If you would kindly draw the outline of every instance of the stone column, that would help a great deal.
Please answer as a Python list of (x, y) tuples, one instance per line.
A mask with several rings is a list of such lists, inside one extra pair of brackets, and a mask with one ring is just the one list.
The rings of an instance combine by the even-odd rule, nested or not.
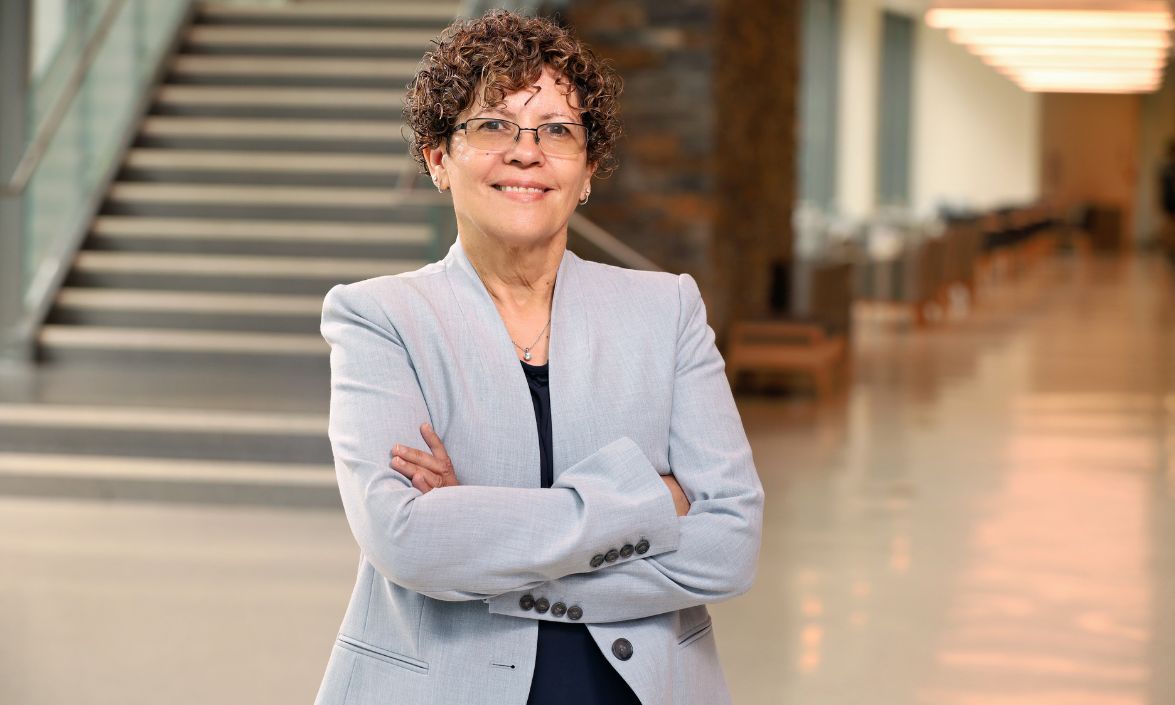
[(712, 324), (720, 333), (732, 318), (767, 314), (773, 262), (789, 259), (791, 248), (791, 213), (795, 191), (796, 115), (799, 13), (798, 2), (710, 0), (571, 0), (563, 11), (568, 24), (603, 57), (612, 62), (626, 82), (621, 104), (626, 133), (619, 150), (620, 168), (611, 178), (597, 181), (585, 215), (668, 270), (691, 273), (700, 281)]

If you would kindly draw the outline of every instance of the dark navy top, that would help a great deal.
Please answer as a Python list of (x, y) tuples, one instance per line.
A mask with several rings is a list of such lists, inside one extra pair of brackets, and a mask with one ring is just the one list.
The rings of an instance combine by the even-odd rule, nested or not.
[[(604, 656), (583, 623), (540, 620), (535, 668), (527, 705), (640, 705), (640, 701)], [(553, 483), (553, 447), (548, 365), (534, 366), (521, 361), (528, 382), (535, 411), (540, 447), (541, 486), (548, 489)]]

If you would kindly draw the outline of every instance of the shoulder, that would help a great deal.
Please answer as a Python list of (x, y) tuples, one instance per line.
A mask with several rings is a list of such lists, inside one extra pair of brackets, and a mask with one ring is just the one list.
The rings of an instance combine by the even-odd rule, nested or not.
[(336, 284), (325, 294), (321, 313), (324, 319), (333, 314), (351, 314), (374, 322), (379, 321), (390, 323), (396, 306), (410, 306), (414, 303), (429, 297), (430, 291), (442, 286), (444, 281), (445, 261), (438, 261), (409, 272), (374, 277), (350, 283)]
[(700, 300), (700, 292), (694, 279), (691, 275), (628, 269), (577, 258), (581, 279), (581, 285), (594, 303), (614, 302), (619, 305), (641, 309), (651, 309), (651, 313), (662, 315), (686, 312), (695, 307)]

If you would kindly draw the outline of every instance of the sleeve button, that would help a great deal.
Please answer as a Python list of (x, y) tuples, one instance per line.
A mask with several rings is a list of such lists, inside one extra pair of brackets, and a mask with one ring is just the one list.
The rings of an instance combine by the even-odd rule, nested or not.
[(552, 616), (557, 617), (562, 617), (567, 613), (567, 608), (564, 603), (560, 602), (555, 602), (551, 607), (551, 612)]
[(550, 606), (549, 601), (545, 598), (538, 598), (535, 602), (534, 607), (535, 611), (540, 614), (544, 614), (549, 610)]
[(635, 551), (638, 555), (642, 555), (648, 552), (650, 548), (650, 544), (646, 539), (642, 539), (637, 543), (635, 547)]
[(535, 601), (532, 595), (526, 593), (519, 601), (519, 606), (522, 610), (527, 611), (531, 610), (535, 605)]
[(582, 618), (583, 614), (583, 610), (578, 606), (572, 605), (567, 611), (567, 617), (571, 620), (576, 621)]
[(619, 553), (620, 557), (624, 558), (628, 558), (632, 556), (634, 552), (634, 546), (630, 544), (626, 544), (621, 548)]
[(620, 661), (627, 661), (633, 656), (633, 648), (630, 642), (627, 639), (621, 638), (616, 640), (615, 640), (612, 646), (612, 652)]
[(605, 561), (605, 556), (602, 554), (597, 554), (591, 559), (590, 564), (592, 568), (597, 568), (601, 566)]
[(608, 563), (612, 563), (616, 561), (619, 557), (619, 552), (615, 549), (611, 549), (605, 554), (604, 558)]

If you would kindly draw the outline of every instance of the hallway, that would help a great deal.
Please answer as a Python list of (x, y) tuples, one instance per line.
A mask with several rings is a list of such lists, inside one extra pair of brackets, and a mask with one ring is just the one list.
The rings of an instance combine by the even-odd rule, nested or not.
[[(1161, 705), (1174, 702), (1175, 618), (1175, 288), (1169, 267), (1156, 259), (1090, 260), (1061, 257), (1022, 277), (984, 290), (973, 313), (921, 331), (872, 313), (857, 329), (853, 384), (843, 405), (818, 408), (803, 400), (746, 396), (739, 403), (768, 497), (759, 577), (750, 594), (712, 609), (726, 673), (737, 705)], [(2, 498), (0, 506), (0, 682), (0, 702), (34, 705), (80, 702), (102, 704), (310, 703), (351, 588), (357, 553), (339, 511)]]

